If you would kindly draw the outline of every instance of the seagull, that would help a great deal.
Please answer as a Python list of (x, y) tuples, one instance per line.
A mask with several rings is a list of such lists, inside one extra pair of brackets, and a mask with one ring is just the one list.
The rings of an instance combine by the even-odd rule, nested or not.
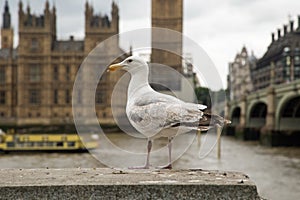
[(128, 87), (126, 110), (126, 114), (129, 120), (129, 121), (136, 130), (147, 138), (147, 156), (145, 166), (133, 167), (135, 169), (149, 169), (150, 165), (150, 156), (153, 140), (163, 137), (168, 138), (168, 164), (160, 168), (168, 169), (172, 169), (172, 162), (171, 158), (172, 148), (172, 140), (177, 135), (186, 133), (193, 130), (207, 131), (215, 125), (223, 126), (225, 124), (230, 122), (219, 116), (211, 114), (203, 111), (208, 107), (205, 105), (185, 102), (173, 96), (160, 93), (151, 88), (148, 79), (149, 71), (149, 67), (145, 60), (137, 56), (130, 56), (121, 62), (109, 66), (107, 72), (113, 72), (121, 69), (130, 73), (131, 77)]

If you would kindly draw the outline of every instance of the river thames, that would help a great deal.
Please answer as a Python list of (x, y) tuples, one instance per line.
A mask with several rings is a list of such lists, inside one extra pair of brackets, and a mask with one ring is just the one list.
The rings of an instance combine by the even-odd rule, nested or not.
[[(228, 136), (223, 136), (221, 142), (221, 159), (217, 159), (217, 154), (216, 147), (211, 151), (204, 152), (203, 155), (209, 154), (200, 158), (198, 157), (199, 148), (196, 139), (190, 147), (173, 165), (174, 168), (199, 168), (207, 170), (219, 170), (238, 171), (247, 174), (257, 185), (260, 196), (267, 199), (281, 200), (282, 199), (288, 200), (299, 199), (300, 195), (299, 184), (300, 186), (300, 148), (292, 147), (263, 147), (257, 142), (250, 142), (240, 141)], [(102, 164), (89, 153), (13, 153), (3, 154), (0, 154), (0, 168), (96, 168), (107, 167)], [(109, 138), (121, 146), (130, 144), (124, 134), (109, 134)], [(201, 140), (215, 141), (216, 135), (212, 134), (210, 135), (202, 135)], [(114, 152), (107, 153), (111, 159), (118, 159)], [(167, 160), (167, 152), (161, 156)], [(181, 141), (184, 147), (187, 140)], [(144, 146), (135, 148), (146, 148), (146, 141)], [(163, 142), (157, 141), (158, 145), (162, 145)], [(194, 138), (194, 135), (189, 135), (185, 136)], [(129, 167), (132, 163), (127, 163)], [(152, 158), (155, 162), (155, 157)]]

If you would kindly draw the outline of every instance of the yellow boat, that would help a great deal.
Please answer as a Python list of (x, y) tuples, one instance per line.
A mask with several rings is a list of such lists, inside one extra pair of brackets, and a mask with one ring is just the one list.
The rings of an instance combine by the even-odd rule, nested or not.
[(98, 142), (94, 140), (85, 142), (83, 143), (81, 137), (76, 134), (44, 134), (12, 133), (5, 133), (2, 131), (0, 131), (0, 151), (8, 152), (13, 151), (85, 151), (91, 149), (97, 148)]

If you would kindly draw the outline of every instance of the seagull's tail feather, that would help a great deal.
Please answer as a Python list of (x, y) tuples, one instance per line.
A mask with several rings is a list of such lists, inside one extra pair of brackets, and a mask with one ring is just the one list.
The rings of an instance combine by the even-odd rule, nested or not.
[(171, 127), (173, 128), (181, 126), (189, 128), (191, 130), (198, 130), (202, 132), (206, 132), (210, 129), (215, 127), (216, 125), (219, 126), (223, 126), (231, 123), (231, 121), (227, 120), (220, 116), (215, 114), (213, 114), (206, 112), (201, 112), (201, 118), (200, 120), (189, 122), (191, 121), (179, 122), (175, 123), (170, 126)]
[(231, 123), (231, 121), (224, 118), (218, 115), (206, 112), (204, 112), (202, 117), (199, 121), (199, 127), (201, 130), (207, 127), (207, 130), (211, 128), (216, 125), (221, 126), (223, 126)]

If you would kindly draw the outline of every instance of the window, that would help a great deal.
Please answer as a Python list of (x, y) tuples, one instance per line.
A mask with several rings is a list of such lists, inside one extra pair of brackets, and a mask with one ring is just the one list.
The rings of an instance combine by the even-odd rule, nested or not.
[(31, 89), (33, 90), (29, 90), (29, 103), (35, 105), (40, 104), (41, 100), (40, 95), (40, 91), (36, 89)]
[(31, 67), (30, 65), (29, 74), (29, 78), (30, 82), (39, 82), (40, 80), (40, 67), (37, 65), (32, 65)]
[(286, 65), (289, 66), (290, 66), (291, 62), (291, 60), (290, 56), (287, 56), (286, 59)]
[(58, 66), (54, 66), (53, 69), (53, 80), (58, 81), (59, 79), (59, 73)]
[(82, 104), (82, 97), (81, 90), (77, 90), (77, 102), (75, 103), (79, 104)]
[(57, 142), (57, 146), (60, 147), (62, 147), (63, 146), (63, 142)]
[(95, 96), (96, 104), (103, 104), (104, 102), (104, 93), (102, 91), (98, 90), (97, 89)]
[(0, 104), (4, 105), (6, 102), (6, 95), (5, 91), (0, 91)]
[(53, 99), (54, 104), (58, 104), (58, 90), (54, 90)]
[(4, 84), (6, 79), (5, 74), (5, 68), (0, 68), (0, 84)]
[(65, 92), (65, 103), (67, 104), (71, 103), (70, 92), (71, 91), (67, 90)]
[(79, 68), (76, 75), (76, 77), (77, 81), (81, 81), (82, 79), (83, 74), (82, 70), (80, 71), (79, 72)]
[(66, 67), (66, 80), (69, 81), (70, 79), (70, 67), (68, 64)]
[(31, 50), (33, 51), (37, 51), (39, 46), (38, 41), (36, 38), (32, 38), (31, 43)]
[(295, 56), (294, 60), (294, 64), (297, 65), (299, 65), (300, 63), (300, 56)]
[(69, 147), (74, 147), (75, 146), (75, 142), (69, 142), (67, 143)]
[(295, 78), (299, 78), (300, 76), (300, 66), (295, 66), (294, 70), (294, 74)]

